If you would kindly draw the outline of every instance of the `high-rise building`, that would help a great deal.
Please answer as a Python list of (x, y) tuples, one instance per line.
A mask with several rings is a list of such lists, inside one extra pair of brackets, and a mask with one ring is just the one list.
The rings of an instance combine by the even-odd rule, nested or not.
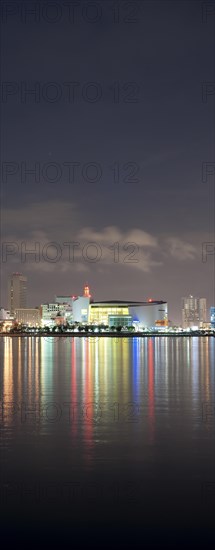
[(206, 317), (207, 313), (206, 306), (206, 298), (200, 298), (190, 295), (190, 296), (182, 298), (182, 327), (186, 329), (187, 328), (196, 327), (201, 328), (202, 324), (206, 322)]
[(210, 320), (211, 328), (215, 328), (215, 308), (214, 306), (210, 308)]
[(15, 310), (15, 309), (26, 308), (27, 306), (27, 278), (20, 273), (13, 273), (9, 281), (8, 288), (8, 307), (10, 311), (11, 315), (13, 315)]

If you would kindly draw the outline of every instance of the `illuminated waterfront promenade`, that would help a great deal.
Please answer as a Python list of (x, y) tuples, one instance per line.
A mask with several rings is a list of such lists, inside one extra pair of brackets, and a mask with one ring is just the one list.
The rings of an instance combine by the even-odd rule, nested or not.
[(26, 337), (30, 338), (34, 337), (39, 338), (71, 338), (88, 338), (92, 339), (105, 338), (126, 338), (124, 339), (133, 338), (148, 338), (152, 337), (179, 338), (184, 337), (182, 338), (204, 337), (204, 338), (211, 337), (215, 337), (215, 331), (205, 331), (197, 330), (199, 331), (185, 332), (155, 332), (151, 331), (139, 332), (105, 332), (87, 332), (83, 331), (77, 332), (78, 331), (49, 333), (44, 332), (40, 333), (36, 332), (28, 332), (6, 333), (1, 332), (0, 337)]

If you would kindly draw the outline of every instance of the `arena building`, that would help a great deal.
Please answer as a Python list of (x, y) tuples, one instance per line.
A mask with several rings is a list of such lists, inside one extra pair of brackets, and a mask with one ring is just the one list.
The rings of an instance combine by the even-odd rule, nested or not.
[(48, 304), (41, 306), (43, 309), (41, 316), (44, 321), (55, 318), (57, 314), (62, 314), (64, 310), (69, 310), (70, 314), (68, 322), (84, 324), (114, 326), (133, 326), (137, 329), (160, 327), (168, 327), (168, 305), (166, 301), (161, 301), (149, 299), (145, 302), (135, 301), (123, 301), (119, 300), (103, 301), (97, 302), (93, 300), (90, 291), (89, 287), (86, 283), (82, 296), (55, 296), (58, 303), (52, 304)]
[(163, 327), (168, 327), (168, 304), (164, 301), (157, 301), (149, 299), (147, 302), (117, 301), (119, 300), (100, 302), (93, 302), (90, 304), (89, 319), (90, 324), (102, 324), (112, 326), (122, 325), (127, 326), (135, 325), (140, 328)]

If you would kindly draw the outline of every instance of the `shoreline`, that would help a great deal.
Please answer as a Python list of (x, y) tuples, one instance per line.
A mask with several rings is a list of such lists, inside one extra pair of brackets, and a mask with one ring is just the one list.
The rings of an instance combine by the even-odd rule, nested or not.
[(36, 338), (41, 338), (45, 337), (52, 338), (98, 338), (106, 338), (104, 337), (113, 338), (139, 338), (164, 337), (169, 338), (174, 337), (180, 338), (207, 337), (215, 337), (215, 334), (195, 333), (190, 334), (190, 333), (185, 334), (175, 333), (177, 334), (171, 333), (172, 334), (164, 333), (146, 333), (148, 334), (140, 333), (129, 333), (123, 332), (115, 333), (88, 333), (82, 332), (52, 333), (53, 334), (47, 333), (38, 334), (28, 333), (5, 333), (1, 332), (0, 337), (10, 337), (15, 338), (19, 337)]

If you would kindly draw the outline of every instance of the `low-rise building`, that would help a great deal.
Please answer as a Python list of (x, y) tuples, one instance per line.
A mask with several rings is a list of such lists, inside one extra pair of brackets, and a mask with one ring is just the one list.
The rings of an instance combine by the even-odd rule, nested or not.
[(3, 332), (9, 332), (12, 327), (13, 329), (14, 323), (15, 325), (14, 316), (10, 314), (10, 311), (3, 309), (5, 308), (0, 308), (0, 331)]
[(55, 296), (55, 303), (61, 304), (64, 305), (69, 305), (72, 309), (72, 307), (74, 296), (62, 295), (57, 295), (59, 296)]
[(32, 326), (38, 326), (40, 323), (40, 312), (39, 308), (17, 308), (14, 313), (14, 317), (17, 322), (25, 325)]
[[(40, 307), (41, 325), (44, 326), (53, 326), (56, 324), (60, 324), (64, 324), (72, 322), (72, 308), (68, 304), (62, 303), (48, 303), (46, 304), (42, 304)], [(59, 323), (59, 317), (62, 321)]]
[(0, 308), (0, 321), (4, 321), (10, 319), (11, 317), (10, 312), (9, 310), (5, 310), (4, 308)]

